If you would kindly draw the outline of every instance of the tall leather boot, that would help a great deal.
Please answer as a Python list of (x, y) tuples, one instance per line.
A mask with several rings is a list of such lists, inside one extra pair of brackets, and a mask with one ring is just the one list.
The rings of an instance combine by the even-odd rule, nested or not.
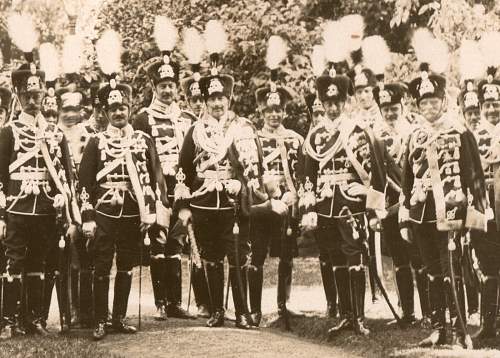
[(62, 325), (60, 328), (60, 332), (63, 333), (69, 331), (71, 316), (71, 309), (69, 304), (68, 287), (68, 277), (64, 273), (62, 274), (58, 271), (56, 271), (55, 278), (56, 293), (57, 297), (59, 311), (62, 318)]
[(212, 262), (206, 262), (205, 266), (207, 282), (211, 301), (211, 316), (206, 324), (209, 327), (219, 327), (224, 325), (224, 310), (223, 306), (224, 296), (224, 268), (223, 263), (219, 262), (214, 263)]
[(257, 266), (252, 266), (247, 269), (248, 277), (249, 293), (251, 313), (251, 317), (253, 325), (257, 327), (259, 326), (262, 318), (261, 302), (262, 300), (263, 276), (263, 266), (255, 267)]
[(156, 309), (157, 309), (154, 319), (159, 321), (163, 321), (167, 319), (166, 308), (166, 288), (165, 281), (166, 277), (165, 268), (165, 258), (156, 258), (152, 257), (150, 265), (150, 272)]
[(120, 333), (124, 333), (129, 334), (136, 333), (137, 329), (133, 326), (127, 324), (125, 321), (132, 279), (132, 271), (117, 271), (115, 279), (114, 292), (113, 308), (112, 317), (112, 328), (116, 331)]
[(93, 335), (94, 340), (100, 340), (104, 338), (107, 333), (106, 328), (106, 324), (108, 319), (109, 293), (109, 283), (110, 281), (109, 276), (97, 276), (97, 274), (94, 278), (94, 301), (95, 315), (96, 325), (94, 330)]
[(182, 297), (182, 266), (180, 257), (169, 257), (165, 259), (165, 283), (167, 287), (167, 316), (182, 319), (195, 319), (196, 317), (185, 310), (181, 307)]
[(287, 307), (287, 303), (290, 298), (292, 279), (292, 273), (293, 265), (292, 261), (286, 261), (280, 260), (278, 266), (278, 277), (277, 294), (278, 316), (283, 317), (286, 313), (290, 317), (297, 317), (302, 315), (291, 310)]
[(328, 333), (330, 339), (334, 337), (342, 331), (346, 330), (353, 329), (352, 315), (353, 313), (351, 302), (351, 296), (350, 289), (348, 268), (344, 266), (340, 267), (334, 267), (335, 271), (335, 281), (337, 289), (339, 302), (339, 323), (335, 326), (329, 329)]
[(416, 320), (414, 312), (414, 291), (413, 276), (411, 268), (407, 266), (396, 268), (396, 281), (400, 298), (402, 311), (402, 324), (406, 326), (414, 324)]
[(43, 305), (42, 324), (45, 328), (46, 327), (49, 314), (53, 290), (55, 285), (55, 277), (54, 273), (46, 273), (45, 276), (45, 284), (43, 292)]
[(430, 306), (432, 307), (431, 316), (431, 327), (433, 331), (430, 336), (419, 342), (419, 347), (429, 347), (446, 344), (446, 318), (445, 314), (446, 310), (446, 305), (445, 292), (443, 279), (440, 275), (439, 277), (429, 277), (429, 294)]
[(498, 280), (497, 276), (486, 276), (486, 279), (482, 282), (481, 297), (481, 317), (482, 315), (481, 325), (479, 331), (474, 334), (473, 339), (480, 340), (496, 337), (496, 315), (498, 303)]
[(350, 281), (351, 297), (353, 310), (354, 324), (354, 331), (358, 334), (365, 335), (369, 335), (370, 331), (365, 325), (364, 319), (365, 319), (364, 311), (365, 307), (366, 274), (364, 268), (352, 267), (349, 269)]
[(81, 320), (80, 313), (80, 270), (72, 267), (70, 272), (71, 276), (71, 286), (70, 290), (71, 294), (71, 316), (72, 320), (71, 325), (79, 325)]
[(203, 267), (198, 268), (194, 265), (192, 265), (191, 277), (194, 296), (198, 310), (197, 316), (199, 317), (206, 318), (210, 317), (210, 302), (205, 274)]
[(17, 336), (25, 335), (25, 333), (21, 326), (20, 316), (21, 310), (22, 288), (21, 279), (21, 275), (13, 275), (4, 280), (3, 302), (4, 304), (4, 320), (5, 326), (0, 335), (0, 339), (8, 339)]
[(334, 318), (338, 315), (337, 304), (337, 292), (334, 279), (334, 273), (333, 268), (331, 262), (320, 261), (320, 268), (323, 286), (327, 303), (327, 316), (330, 318)]
[(80, 324), (82, 328), (90, 328), (92, 325), (94, 320), (94, 316), (92, 304), (92, 272), (88, 270), (81, 270), (80, 273), (80, 288), (79, 286), (80, 294), (79, 292), (80, 302), (79, 306), (80, 310)]
[(465, 336), (460, 324), (459, 315), (460, 314), (466, 323), (465, 296), (464, 286), (461, 278), (456, 278), (455, 283), (457, 292), (457, 296), (459, 303), (459, 310), (457, 310), (453, 296), (453, 292), (451, 283), (449, 280), (445, 280), (446, 294), (446, 298), (450, 315), (451, 326), (452, 336), (452, 346), (457, 346), (462, 348), (466, 348), (465, 340)]
[(235, 309), (236, 319), (236, 327), (243, 329), (249, 329), (251, 326), (251, 319), (249, 313), (247, 299), (247, 282), (246, 267), (241, 267), (241, 282), (237, 270), (235, 267), (230, 267), (229, 272), (229, 277), (231, 285), (233, 300)]
[(422, 316), (422, 326), (429, 328), (431, 327), (431, 311), (429, 297), (429, 280), (425, 269), (423, 268), (415, 270), (415, 277), (419, 298), (420, 305)]
[(27, 327), (31, 333), (44, 336), (48, 334), (48, 332), (42, 323), (43, 319), (43, 301), (44, 297), (43, 293), (44, 279), (43, 274), (39, 273), (29, 273), (26, 275), (27, 297), (26, 305), (27, 309), (27, 315), (26, 319), (27, 323)]

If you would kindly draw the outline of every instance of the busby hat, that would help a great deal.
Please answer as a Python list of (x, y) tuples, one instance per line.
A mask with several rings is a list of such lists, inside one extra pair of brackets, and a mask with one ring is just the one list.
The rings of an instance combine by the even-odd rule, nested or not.
[(305, 96), (306, 105), (308, 110), (309, 115), (313, 116), (312, 115), (319, 112), (324, 113), (324, 109), (323, 105), (317, 96), (316, 93), (310, 93)]
[(387, 83), (382, 86), (378, 86), (374, 87), (373, 92), (374, 98), (377, 104), (380, 108), (396, 104), (401, 104), (404, 97), (408, 89), (406, 85), (402, 83)]
[(484, 62), (487, 67), (486, 74), (486, 78), (483, 78), (478, 84), (479, 99), (481, 103), (488, 101), (496, 101), (500, 100), (500, 80), (495, 78), (498, 66), (500, 65), (500, 51), (498, 48), (498, 44), (500, 40), (500, 32), (490, 32), (482, 35), (479, 44), (480, 49)]
[(34, 61), (33, 51), (38, 42), (38, 34), (35, 30), (32, 20), (28, 17), (20, 14), (15, 13), (8, 17), (8, 30), (13, 43), (23, 52), (26, 62), (17, 69), (12, 71), (11, 78), (14, 91), (18, 93), (44, 90), (45, 73), (38, 69)]
[(478, 42), (471, 40), (463, 40), (459, 49), (459, 69), (463, 85), (461, 91), (458, 96), (458, 103), (464, 112), (465, 111), (471, 109), (478, 109), (480, 104), (479, 95), (475, 81), (484, 75), (486, 67), (484, 60), (482, 56)]
[(189, 64), (191, 65), (192, 75), (182, 81), (181, 85), (184, 93), (188, 99), (191, 98), (202, 97), (201, 87), (199, 82), (201, 77), (200, 73), (201, 67), (200, 65), (205, 48), (201, 34), (194, 28), (189, 28), (184, 31), (183, 51), (187, 58)]
[(422, 28), (416, 30), (412, 40), (413, 47), (420, 64), (420, 75), (409, 83), (409, 91), (412, 96), (419, 103), (422, 99), (431, 97), (444, 98), (446, 94), (446, 78), (440, 74), (444, 72), (448, 64), (449, 55), (448, 48), (445, 42), (437, 39), (426, 29)]

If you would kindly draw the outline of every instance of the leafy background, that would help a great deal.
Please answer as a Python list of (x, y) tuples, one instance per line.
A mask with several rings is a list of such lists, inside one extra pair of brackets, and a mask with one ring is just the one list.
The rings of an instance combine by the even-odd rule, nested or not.
[[(173, 19), (179, 29), (191, 26), (202, 32), (208, 20), (218, 18), (224, 23), (229, 37), (229, 46), (224, 55), (224, 71), (233, 75), (236, 81), (233, 110), (241, 115), (255, 119), (255, 100), (253, 94), (256, 88), (264, 83), (269, 75), (265, 65), (265, 52), (268, 38), (272, 35), (281, 35), (289, 45), (288, 57), (280, 72), (281, 79), (294, 89), (299, 96), (287, 109), (287, 125), (303, 133), (307, 120), (305, 104), (301, 98), (308, 89), (308, 81), (312, 76), (309, 59), (313, 45), (321, 42), (322, 27), (326, 20), (339, 18), (347, 14), (356, 13), (363, 15), (366, 24), (365, 35), (382, 34), (394, 53), (393, 63), (387, 74), (388, 79), (409, 80), (413, 75), (417, 65), (409, 44), (412, 32), (418, 26), (427, 26), (439, 37), (445, 39), (453, 55), (464, 38), (478, 38), (485, 31), (499, 29), (500, 5), (495, 5), (495, 0), (443, 0), (439, 1), (421, 0), (386, 0), (382, 1), (362, 0), (343, 1), (339, 0), (247, 0), (241, 1), (219, 0), (92, 0), (82, 1), (76, 29), (85, 35), (87, 43), (87, 64), (84, 71), (96, 71), (92, 45), (104, 29), (115, 29), (121, 34), (125, 51), (123, 55), (123, 65), (124, 77), (133, 82), (137, 93), (135, 99), (137, 108), (148, 104), (152, 94), (140, 64), (158, 52), (151, 36), (155, 15), (165, 15)], [(3, 0), (0, 4), (0, 40), (4, 59), (19, 59), (22, 55), (9, 44), (5, 29), (5, 19), (9, 11), (19, 11), (31, 13), (41, 34), (41, 41), (50, 41), (60, 45), (68, 29), (69, 18), (64, 9), (63, 0)], [(455, 59), (450, 62), (449, 82), (455, 87), (460, 84)], [(178, 45), (174, 55), (183, 65), (183, 76), (190, 75), (188, 67)]]

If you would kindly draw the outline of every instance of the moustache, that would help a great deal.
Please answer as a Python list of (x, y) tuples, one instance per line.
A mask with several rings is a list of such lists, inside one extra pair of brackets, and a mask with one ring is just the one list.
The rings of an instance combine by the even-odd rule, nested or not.
[[(57, 111), (53, 110), (47, 110), (49, 111), (44, 111), (42, 114), (46, 117), (57, 117), (58, 115)], [(28, 107), (27, 105), (27, 109), (30, 109), (29, 105)]]

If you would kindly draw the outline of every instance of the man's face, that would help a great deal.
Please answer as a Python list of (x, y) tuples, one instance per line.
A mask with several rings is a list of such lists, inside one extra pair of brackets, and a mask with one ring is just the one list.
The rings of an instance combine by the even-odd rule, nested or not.
[(396, 122), (402, 115), (402, 105), (399, 103), (395, 104), (393, 104), (384, 106), (380, 108), (380, 109), (382, 116), (388, 125), (389, 124), (390, 126), (394, 126)]
[(373, 106), (374, 102), (372, 87), (370, 86), (366, 86), (368, 87), (360, 87), (355, 90), (355, 97), (357, 102), (361, 107), (362, 108), (366, 110), (371, 108)]
[(333, 99), (329, 99), (322, 103), (324, 104), (325, 112), (326, 116), (331, 120), (333, 120), (340, 116), (341, 113), (345, 105), (345, 102), (340, 100)]
[(281, 107), (277, 106), (272, 106), (270, 107), (265, 107), (263, 110), (264, 122), (268, 127), (273, 128), (275, 129), (279, 127), (283, 121), (284, 117), (284, 112)]
[(500, 101), (487, 101), (482, 104), (481, 113), (484, 118), (489, 122), (494, 125), (498, 124), (500, 120)]
[(129, 114), (129, 107), (124, 104), (112, 104), (106, 111), (106, 113), (110, 124), (115, 127), (119, 128), (123, 128), (128, 124)]
[(41, 104), (43, 97), (43, 93), (40, 91), (26, 91), (19, 94), (19, 99), (24, 112), (30, 115), (35, 116), (40, 112), (41, 108)]
[(474, 108), (470, 109), (467, 109), (464, 113), (464, 117), (467, 124), (470, 128), (476, 128), (480, 121), (481, 116), (479, 108)]
[(0, 128), (4, 126), (7, 118), (7, 112), (5, 108), (1, 107), (0, 108)]
[(436, 97), (428, 97), (430, 98), (425, 98), (420, 101), (418, 105), (421, 115), (425, 118), (427, 122), (431, 124), (435, 122), (440, 118), (443, 113), (444, 109), (444, 100), (440, 98)]
[(60, 122), (69, 127), (71, 127), (79, 123), (82, 119), (81, 112), (79, 108), (75, 107), (65, 107), (60, 110), (59, 118)]
[(222, 94), (216, 94), (209, 97), (206, 102), (207, 109), (207, 113), (213, 117), (218, 120), (222, 118), (222, 116), (224, 116), (227, 111), (229, 102), (227, 98)]
[(201, 96), (195, 96), (197, 97), (193, 97), (189, 98), (188, 102), (191, 109), (196, 116), (199, 117), (203, 109), (204, 104), (203, 100)]
[(171, 104), (176, 100), (177, 96), (177, 84), (174, 82), (170, 80), (166, 80), (159, 82), (155, 87), (156, 94), (159, 101), (167, 105)]

